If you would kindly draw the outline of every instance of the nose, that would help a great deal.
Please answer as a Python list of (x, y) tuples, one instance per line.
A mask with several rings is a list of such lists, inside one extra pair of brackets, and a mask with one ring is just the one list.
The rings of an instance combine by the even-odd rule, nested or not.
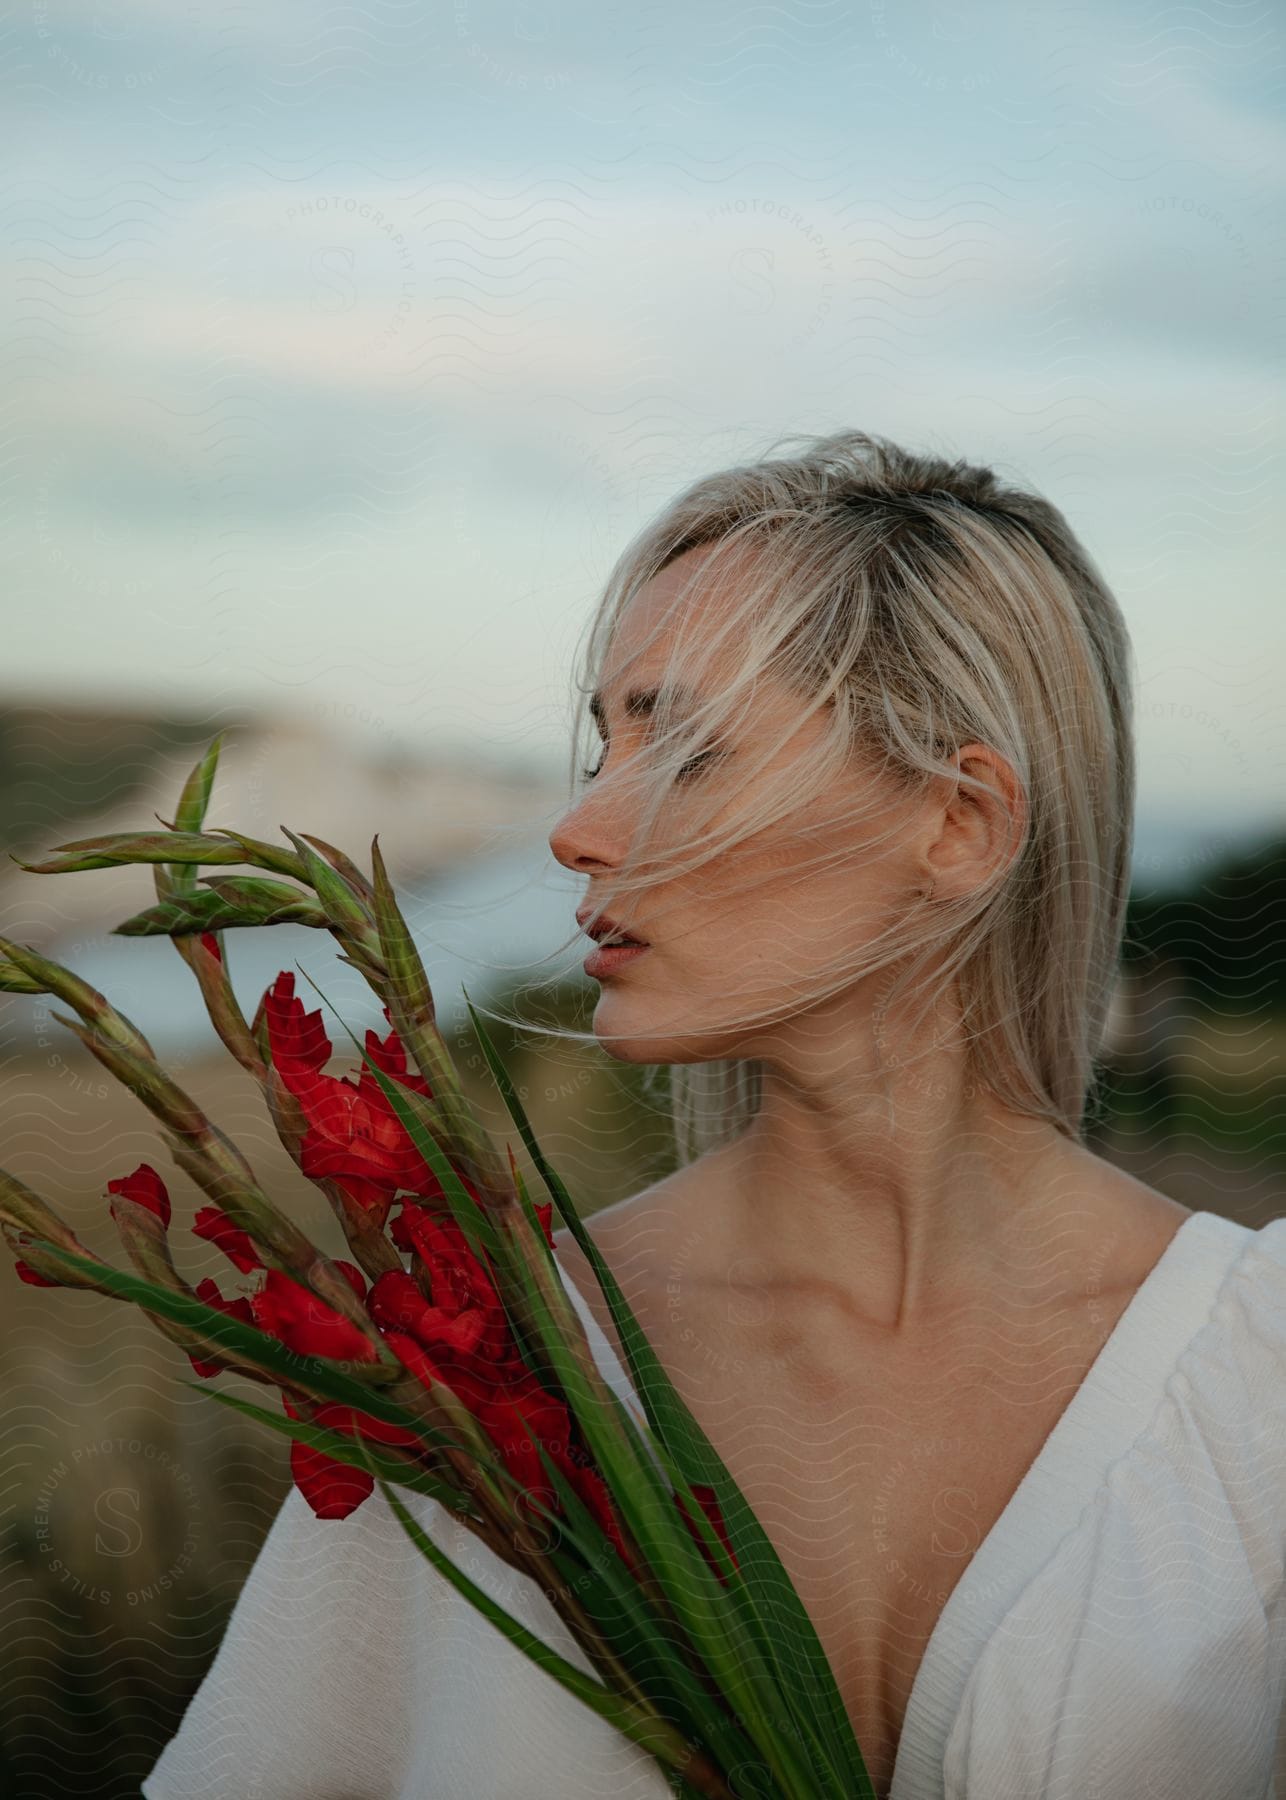
[(577, 873), (588, 873), (612, 866), (622, 855), (622, 846), (603, 806), (593, 804), (593, 796), (586, 795), (565, 812), (549, 835), (548, 841), (553, 855), (566, 868)]

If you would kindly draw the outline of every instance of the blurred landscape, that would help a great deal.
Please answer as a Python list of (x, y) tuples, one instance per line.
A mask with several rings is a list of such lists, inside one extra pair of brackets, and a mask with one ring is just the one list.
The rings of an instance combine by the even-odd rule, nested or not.
[[(216, 1648), (230, 1609), (288, 1485), (287, 1445), (192, 1388), (188, 1360), (130, 1309), (99, 1297), (23, 1285), (4, 1258), (0, 1361), (5, 1399), (3, 1565), (6, 1680), (0, 1702), (0, 1794), (34, 1800), (64, 1795), (130, 1795), (174, 1728)], [(1255, 1225), (1286, 1211), (1286, 835), (1251, 844), (1171, 886), (1151, 880), (1135, 896), (1091, 1133), (1100, 1152), (1186, 1204)], [(369, 763), (318, 728), (271, 716), (230, 726), (209, 820), (281, 843), (278, 822), (320, 835), (364, 862), (375, 825), (400, 893), (414, 894), (427, 960), (442, 952), (432, 896), (448, 892), (458, 922), (497, 856), (508, 870), (484, 935), (496, 958), (518, 964), (516, 920), (544, 920), (545, 948), (528, 951), (533, 966), (567, 934), (573, 902), (543, 886), (533, 836), (558, 794), (513, 772), (484, 775), (428, 765)], [(157, 1050), (202, 1109), (242, 1148), (265, 1186), (332, 1255), (346, 1249), (323, 1195), (300, 1176), (272, 1130), (255, 1083), (214, 1040), (190, 975), (167, 941), (112, 938), (110, 928), (154, 899), (146, 870), (131, 868), (36, 876), (7, 861), (0, 883), (0, 931), (82, 971), (93, 958), (101, 987), (150, 1034), (164, 1015), (174, 1053)], [(0, 996), (0, 1164), (50, 1201), (91, 1248), (121, 1262), (104, 1183), (151, 1160), (174, 1197), (173, 1240), (191, 1282), (209, 1274), (235, 1292), (224, 1256), (186, 1231), (203, 1196), (172, 1165), (146, 1110), (28, 997)], [(184, 776), (213, 734), (209, 721), (163, 727), (147, 720), (11, 708), (0, 714), (4, 846), (32, 861), (75, 838), (146, 827), (171, 814)], [(611, 1062), (593, 1046), (551, 1045), (535, 1031), (497, 1031), (497, 1040), (542, 1140), (584, 1214), (629, 1195), (673, 1166), (667, 1127), (641, 1071)], [(519, 998), (524, 1017), (589, 1027), (595, 986), (542, 965), (529, 1009), (520, 967), (502, 976), (457, 957), (477, 1003)], [(276, 968), (292, 966), (297, 939), (310, 939), (316, 968), (334, 964), (329, 934), (277, 927), (225, 935), (233, 973), (256, 951), (259, 975), (238, 993), (248, 1010)], [(458, 1038), (460, 1065), (489, 1127), (505, 1139), (508, 1120)], [(134, 966), (128, 1004), (111, 972), (142, 953), (154, 980)], [(356, 1069), (329, 1017), (326, 1026), (346, 1073)], [(252, 1384), (221, 1377), (227, 1389), (256, 1399)], [(507, 864), (517, 843), (535, 860)], [(535, 870), (526, 891), (513, 871)]]

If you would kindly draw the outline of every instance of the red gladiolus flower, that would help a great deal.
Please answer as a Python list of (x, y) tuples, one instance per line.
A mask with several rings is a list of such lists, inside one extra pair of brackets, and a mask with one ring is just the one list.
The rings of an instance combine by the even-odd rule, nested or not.
[[(260, 1328), (299, 1353), (343, 1360), (375, 1360), (379, 1352), (359, 1326), (327, 1304), (309, 1289), (275, 1269), (268, 1269), (261, 1289), (249, 1299), (254, 1321)], [(364, 1278), (351, 1264), (336, 1262), (361, 1298), (364, 1292)]]
[(195, 1235), (214, 1244), (244, 1273), (264, 1266), (253, 1240), (247, 1232), (235, 1226), (218, 1206), (208, 1205), (198, 1209), (192, 1228)]
[[(249, 1325), (255, 1324), (249, 1301), (245, 1296), (230, 1300), (223, 1297), (215, 1281), (209, 1277), (199, 1281), (194, 1290), (196, 1297), (208, 1305)], [(209, 1378), (219, 1374), (225, 1365), (216, 1361), (197, 1358), (188, 1351), (189, 1359), (195, 1372), (202, 1378)]]
[(478, 1308), (452, 1313), (426, 1300), (409, 1272), (389, 1270), (381, 1274), (370, 1289), (368, 1308), (373, 1319), (382, 1329), (391, 1328), (409, 1332), (424, 1348), (447, 1358), (468, 1358), (476, 1355), (487, 1324), (486, 1315)]
[(45, 1276), (20, 1259), (14, 1262), (15, 1272), (22, 1281), (32, 1285), (52, 1287), (64, 1284)]
[(490, 1275), (474, 1255), (454, 1218), (434, 1216), (428, 1209), (413, 1202), (404, 1202), (401, 1214), (389, 1231), (399, 1248), (416, 1250), (426, 1266), (434, 1306), (451, 1319), (476, 1313), (478, 1335), (474, 1353), (477, 1360), (492, 1365), (513, 1353), (512, 1335), (508, 1317)]
[(148, 1163), (141, 1163), (133, 1173), (107, 1183), (107, 1190), (142, 1205), (155, 1214), (167, 1230), (171, 1221), (171, 1203), (165, 1184), (157, 1172)]
[[(382, 1227), (392, 1200), (399, 1188), (417, 1188), (432, 1180), (421, 1155), (382, 1092), (371, 1070), (363, 1063), (357, 1084), (322, 1073), (333, 1051), (319, 1011), (308, 1012), (294, 994), (294, 973), (283, 970), (263, 999), (272, 1061), (304, 1114), (308, 1129), (301, 1147), (301, 1171), (311, 1179), (332, 1179)], [(382, 1071), (408, 1090), (431, 1098), (431, 1089), (421, 1076), (408, 1073), (405, 1049), (393, 1028), (383, 1041), (371, 1030), (366, 1031), (365, 1052)], [(387, 1007), (383, 1015), (392, 1024)]]

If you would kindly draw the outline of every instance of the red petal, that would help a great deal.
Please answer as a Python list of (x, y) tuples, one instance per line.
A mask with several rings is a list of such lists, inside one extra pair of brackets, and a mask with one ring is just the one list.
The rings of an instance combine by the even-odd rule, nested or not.
[(14, 1263), (15, 1271), (21, 1280), (32, 1285), (48, 1287), (54, 1287), (66, 1284), (45, 1276), (20, 1259)]
[(375, 1360), (379, 1352), (359, 1326), (321, 1300), (315, 1293), (276, 1269), (268, 1269), (263, 1286), (250, 1300), (255, 1323), (298, 1353), (345, 1360)]
[(378, 1277), (371, 1290), (367, 1305), (372, 1317), (381, 1328), (390, 1327), (410, 1332), (423, 1347), (442, 1355), (466, 1358), (477, 1354), (486, 1326), (487, 1320), (478, 1309), (452, 1314), (426, 1300), (412, 1276), (406, 1271), (386, 1271)]
[(367, 1284), (365, 1276), (353, 1263), (342, 1259), (334, 1259), (334, 1265), (343, 1274), (359, 1300), (366, 1298)]
[(106, 1192), (117, 1194), (145, 1207), (156, 1215), (167, 1230), (171, 1221), (171, 1202), (163, 1180), (151, 1165), (143, 1162), (129, 1175), (110, 1181), (106, 1184)]
[(247, 1232), (236, 1226), (218, 1206), (208, 1205), (197, 1210), (193, 1225), (194, 1234), (218, 1247), (240, 1271), (247, 1272), (264, 1267), (253, 1240)]
[[(290, 1458), (292, 1477), (317, 1517), (326, 1519), (347, 1517), (371, 1494), (375, 1479), (369, 1473), (346, 1464), (299, 1441), (292, 1440)], [(290, 1417), (299, 1419), (300, 1415), (283, 1393), (283, 1407)], [(314, 1422), (323, 1425), (320, 1416)]]
[[(249, 1301), (244, 1295), (231, 1300), (223, 1297), (215, 1281), (209, 1277), (197, 1282), (194, 1292), (198, 1299), (229, 1316), (237, 1318), (247, 1325), (255, 1325)], [(200, 1359), (188, 1352), (189, 1359), (195, 1372), (202, 1378), (209, 1378), (221, 1372), (226, 1366), (223, 1362), (211, 1359)]]

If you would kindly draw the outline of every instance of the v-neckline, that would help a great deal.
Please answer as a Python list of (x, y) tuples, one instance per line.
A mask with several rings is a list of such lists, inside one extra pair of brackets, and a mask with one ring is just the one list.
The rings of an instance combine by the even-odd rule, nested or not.
[[(1011, 1606), (1078, 1521), (1112, 1465), (1131, 1446), (1154, 1416), (1167, 1378), (1182, 1351), (1206, 1319), (1234, 1256), (1252, 1235), (1249, 1228), (1217, 1214), (1197, 1210), (1184, 1219), (1127, 1304), (1074, 1393), (948, 1597), (925, 1646), (905, 1707), (887, 1800), (943, 1800), (943, 1757), (968, 1676), (981, 1650)], [(578, 1287), (555, 1255), (562, 1280), (595, 1347), (607, 1382), (642, 1424), (645, 1416), (636, 1389)]]
[(1075, 1527), (1111, 1469), (1153, 1420), (1174, 1364), (1206, 1320), (1232, 1260), (1253, 1234), (1246, 1225), (1200, 1210), (1185, 1218), (1137, 1289), (1019, 1483), (952, 1590), (925, 1647), (905, 1708), (887, 1800), (943, 1800), (945, 1751), (969, 1675), (987, 1642), (1022, 1592)]

